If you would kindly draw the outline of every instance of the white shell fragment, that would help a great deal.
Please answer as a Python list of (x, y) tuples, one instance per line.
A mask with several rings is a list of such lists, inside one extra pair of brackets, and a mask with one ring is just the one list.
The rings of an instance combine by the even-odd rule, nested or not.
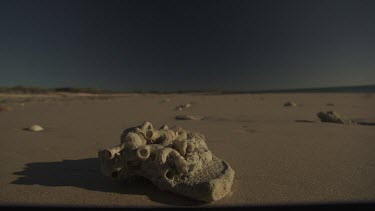
[(209, 202), (216, 201), (224, 197), (230, 193), (235, 173), (228, 163), (215, 156), (207, 147), (204, 136), (198, 133), (187, 131), (178, 126), (171, 128), (165, 125), (158, 129), (153, 128), (152, 123), (146, 122), (143, 125), (136, 127), (126, 129), (121, 136), (121, 144), (109, 149), (102, 150), (98, 152), (102, 173), (115, 179), (124, 180), (132, 176), (141, 176), (148, 179), (161, 190), (168, 191), (188, 197), (196, 200)]
[(176, 107), (176, 110), (180, 110), (179, 111), (190, 108), (191, 107), (193, 106), (189, 103), (186, 104), (183, 104)]
[(29, 127), (28, 130), (30, 131), (37, 132), (42, 131), (45, 129), (39, 125), (33, 125)]

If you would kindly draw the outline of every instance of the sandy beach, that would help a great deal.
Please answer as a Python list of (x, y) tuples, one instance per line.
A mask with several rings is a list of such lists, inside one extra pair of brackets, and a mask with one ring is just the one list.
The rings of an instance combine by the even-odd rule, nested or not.
[[(0, 94), (0, 105), (12, 107), (10, 111), (0, 111), (0, 146), (1, 150), (0, 205), (122, 206), (199, 206), (270, 205), (368, 202), (375, 202), (375, 126), (321, 123), (316, 115), (320, 111), (334, 110), (343, 115), (356, 121), (375, 122), (375, 95), (362, 93), (318, 93), (297, 93), (280, 94), (115, 94), (109, 95), (79, 94), (18, 95)], [(170, 126), (179, 125), (188, 130), (200, 132), (205, 135), (209, 149), (217, 156), (228, 162), (236, 173), (231, 195), (211, 204), (205, 204), (166, 192), (162, 192), (146, 180), (138, 179), (121, 183), (101, 175), (97, 155), (98, 150), (117, 145), (120, 141), (120, 135), (124, 129), (139, 125), (145, 121), (151, 122), (157, 127), (166, 124)], [(184, 114), (205, 117), (200, 120), (176, 120), (175, 116)], [(38, 124), (44, 127), (45, 131), (33, 132), (24, 129), (33, 124)], [(191, 107), (180, 111), (175, 109), (177, 105), (191, 103)], [(282, 106), (288, 101), (293, 101), (298, 105), (294, 107)]]

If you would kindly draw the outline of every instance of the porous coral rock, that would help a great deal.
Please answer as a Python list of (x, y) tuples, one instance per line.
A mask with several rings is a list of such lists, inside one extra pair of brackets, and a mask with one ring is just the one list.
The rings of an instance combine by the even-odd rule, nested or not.
[(218, 200), (224, 197), (230, 192), (235, 173), (228, 163), (213, 155), (207, 146), (203, 135), (185, 130), (178, 126), (170, 129), (165, 125), (158, 130), (153, 128), (152, 123), (146, 122), (141, 126), (126, 129), (121, 136), (121, 144), (111, 148), (99, 151), (98, 154), (101, 166), (101, 170), (104, 175), (110, 176), (116, 179), (123, 180), (135, 175), (144, 177), (148, 179), (160, 189), (176, 193), (194, 199), (202, 201), (210, 202)]

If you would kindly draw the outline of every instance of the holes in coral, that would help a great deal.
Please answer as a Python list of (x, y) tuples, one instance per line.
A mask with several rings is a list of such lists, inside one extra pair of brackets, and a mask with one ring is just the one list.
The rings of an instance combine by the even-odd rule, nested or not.
[(115, 172), (112, 172), (111, 176), (113, 177), (111, 178), (116, 178), (118, 176), (118, 172), (117, 171), (113, 171)]
[(156, 159), (156, 155), (155, 154), (151, 154), (149, 158), (149, 160), (155, 161), (154, 160)]
[(153, 131), (151, 130), (146, 131), (146, 134), (145, 134), (147, 138), (149, 138), (150, 139), (153, 135)]
[(143, 149), (140, 150), (139, 153), (142, 157), (147, 157), (148, 155), (148, 150), (147, 150), (143, 148)]
[(162, 142), (166, 140), (166, 136), (164, 135), (160, 136), (155, 142), (157, 144), (161, 144)]
[(112, 155), (111, 151), (107, 150), (104, 150), (103, 153), (105, 159), (113, 159), (113, 155)]
[(194, 145), (190, 143), (188, 143), (187, 146), (186, 151), (189, 152), (193, 152), (194, 150)]
[(175, 158), (171, 157), (168, 157), (166, 161), (167, 165), (172, 168), (176, 167), (175, 166)]
[(167, 179), (172, 180), (173, 180), (174, 176), (174, 173), (170, 170), (168, 170), (165, 175)]

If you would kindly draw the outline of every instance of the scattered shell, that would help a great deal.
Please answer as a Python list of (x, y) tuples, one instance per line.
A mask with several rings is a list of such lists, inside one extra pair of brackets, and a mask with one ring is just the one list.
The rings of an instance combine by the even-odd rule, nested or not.
[(33, 125), (29, 127), (28, 130), (30, 131), (37, 132), (42, 131), (45, 129), (39, 125)]
[(192, 107), (193, 106), (189, 103), (181, 105), (180, 105), (176, 107), (176, 110), (180, 110), (179, 111)]
[(177, 120), (202, 120), (203, 118), (204, 117), (189, 115), (178, 115), (174, 118)]
[(283, 104), (285, 105), (283, 106), (288, 107), (295, 107), (298, 105), (294, 102), (289, 101)]

